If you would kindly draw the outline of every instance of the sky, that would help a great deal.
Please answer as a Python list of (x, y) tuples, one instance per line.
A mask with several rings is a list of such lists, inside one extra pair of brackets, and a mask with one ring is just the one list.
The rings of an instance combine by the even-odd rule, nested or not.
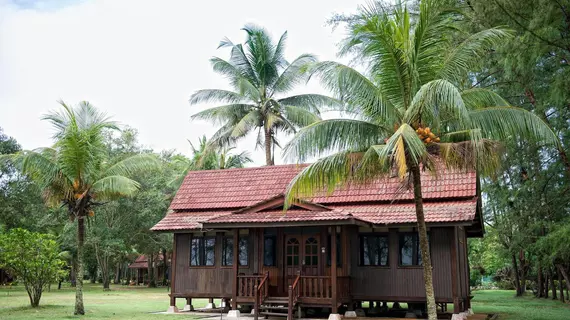
[[(174, 149), (189, 156), (190, 150), (188, 140), (196, 142), (201, 135), (211, 136), (216, 130), (215, 126), (206, 122), (190, 120), (190, 115), (216, 104), (189, 106), (188, 99), (195, 90), (210, 88), (230, 89), (225, 79), (211, 70), (209, 58), (215, 55), (225, 59), (229, 58), (229, 49), (217, 49), (219, 42), (226, 36), (234, 42), (243, 42), (244, 32), (239, 29), (249, 22), (265, 27), (277, 39), (284, 31), (288, 31), (286, 56), (290, 61), (302, 53), (314, 53), (321, 60), (340, 60), (336, 56), (338, 42), (343, 36), (342, 27), (335, 30), (325, 22), (335, 13), (352, 13), (366, 0), (290, 0), (286, 1), (256, 0), (199, 1), (91, 0), (0, 0), (0, 125), (6, 134), (13, 137), (26, 149), (52, 145), (50, 124), (39, 119), (48, 111), (58, 109), (58, 99), (72, 105), (87, 100), (122, 124), (136, 128), (139, 132), (139, 142), (157, 151)], [(255, 139), (252, 135), (238, 145), (238, 150), (251, 150), (255, 166), (264, 164), (264, 150), (254, 150)], [(292, 94), (305, 93), (325, 93), (315, 81), (296, 89)], [(285, 163), (278, 153), (275, 162)]]

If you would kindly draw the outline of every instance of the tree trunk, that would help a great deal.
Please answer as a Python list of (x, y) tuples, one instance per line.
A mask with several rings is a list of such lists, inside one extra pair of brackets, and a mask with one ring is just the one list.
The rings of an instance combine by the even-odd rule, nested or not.
[(518, 266), (517, 262), (516, 257), (513, 253), (512, 255), (512, 263), (513, 271), (515, 278), (516, 296), (522, 296), (521, 284), (520, 283)]
[(168, 265), (167, 250), (165, 249), (164, 248), (162, 252), (163, 254), (163, 278), (162, 285), (165, 286), (167, 285), (168, 281), (167, 277), (168, 273)]
[(538, 280), (537, 278), (538, 286), (538, 290), (537, 295), (539, 298), (544, 296), (543, 279), (542, 267), (540, 262), (538, 262), (537, 271)]
[(553, 300), (557, 300), (557, 291), (554, 280), (554, 277), (556, 273), (551, 271), (551, 268), (549, 268), (548, 271), (550, 280), (550, 284), (552, 291), (552, 298)]
[[(570, 280), (566, 271), (561, 264), (556, 264), (556, 266), (561, 274), (565, 281), (567, 290), (569, 290), (570, 292)], [(560, 279), (558, 280), (562, 282), (562, 279)]]
[(264, 129), (265, 133), (264, 142), (265, 153), (266, 163), (267, 166), (271, 166), (275, 164), (274, 163), (271, 150), (272, 144), (272, 135), (270, 127), (269, 129)]
[(411, 165), (411, 172), (413, 180), (414, 196), (417, 221), (418, 230), (418, 234), (420, 242), (420, 247), (422, 255), (423, 269), (427, 304), (428, 318), (430, 320), (437, 320), (437, 309), (434, 292), (432, 271), (431, 258), (429, 248), (423, 205), (423, 200), (421, 186), (421, 177), (419, 165)]
[(541, 295), (546, 299), (548, 299), (548, 279), (552, 277), (550, 275), (548, 272), (544, 278), (544, 293)]
[(524, 250), (520, 250), (519, 253), (519, 257), (520, 279), (521, 285), (520, 283), (521, 291), (521, 295), (523, 295), (526, 291), (526, 286), (527, 266), (527, 262), (525, 256)]
[(77, 232), (77, 256), (76, 281), (76, 293), (75, 306), (74, 315), (85, 315), (83, 300), (83, 255), (84, 239), (85, 233), (84, 216), (77, 216), (77, 221), (78, 225)]
[(149, 282), (148, 281), (148, 286), (149, 288), (153, 288), (156, 287), (156, 281), (155, 281), (153, 264), (153, 254), (150, 254), (147, 259), (147, 271)]
[(77, 262), (77, 258), (73, 256), (71, 264), (70, 277), (70, 282), (71, 287), (76, 287), (76, 276)]
[(120, 262), (117, 262), (115, 276), (114, 280), (114, 284), (118, 284), (120, 283), (121, 275), (121, 271)]

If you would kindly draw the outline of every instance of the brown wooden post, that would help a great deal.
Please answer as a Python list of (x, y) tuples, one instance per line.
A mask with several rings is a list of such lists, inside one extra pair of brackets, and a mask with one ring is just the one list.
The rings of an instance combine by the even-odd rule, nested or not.
[(254, 288), (254, 320), (258, 320), (259, 310), (259, 300), (258, 285), (255, 285)]
[(289, 285), (288, 290), (288, 315), (287, 319), (289, 320), (293, 320), (293, 296), (292, 285)]
[(176, 245), (177, 236), (175, 233), (173, 236), (173, 252), (171, 260), (171, 287), (170, 302), (170, 306), (176, 306), (176, 299), (175, 295), (174, 295), (176, 291), (175, 288), (176, 266), (176, 254), (177, 256)]
[(239, 282), (238, 284), (239, 258), (239, 229), (234, 229), (233, 242), (233, 264), (234, 278), (232, 300), (232, 310), (237, 310), (237, 302), (238, 290)]
[(337, 306), (338, 308), (337, 299), (337, 247), (336, 226), (332, 226), (331, 231), (331, 278), (332, 304), (332, 314), (338, 314)]
[(459, 286), (457, 274), (459, 260), (458, 262), (458, 232), (457, 227), (454, 227), (453, 234), (453, 238), (451, 254), (451, 272), (452, 292), (454, 308), (454, 313), (459, 313), (460, 311), (459, 300), (458, 295), (459, 293), (458, 284)]

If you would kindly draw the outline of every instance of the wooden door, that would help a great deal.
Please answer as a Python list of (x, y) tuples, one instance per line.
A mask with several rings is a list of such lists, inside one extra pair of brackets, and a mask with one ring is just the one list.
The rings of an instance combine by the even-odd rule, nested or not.
[(319, 235), (315, 234), (316, 235), (288, 235), (285, 239), (285, 268), (284, 272), (285, 286), (286, 291), (289, 285), (291, 285), (299, 272), (303, 275), (315, 276), (320, 275), (320, 265), (321, 261), (319, 254), (320, 249), (319, 240)]
[(288, 286), (292, 284), (297, 275), (301, 270), (301, 262), (302, 256), (301, 252), (302, 248), (302, 236), (298, 235), (287, 235), (285, 241), (285, 268), (284, 272), (285, 286), (285, 291), (287, 291)]

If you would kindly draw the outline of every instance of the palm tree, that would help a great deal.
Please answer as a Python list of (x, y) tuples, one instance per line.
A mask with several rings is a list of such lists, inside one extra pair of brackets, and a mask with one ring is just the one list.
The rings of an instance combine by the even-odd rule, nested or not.
[(222, 124), (211, 141), (219, 146), (227, 146), (244, 137), (249, 133), (257, 130), (257, 144), (265, 149), (266, 165), (274, 165), (273, 147), (279, 146), (276, 136), (276, 132), (293, 133), (299, 128), (310, 124), (320, 119), (319, 108), (323, 106), (334, 106), (338, 101), (327, 96), (315, 94), (303, 94), (279, 98), (279, 96), (291, 91), (296, 85), (306, 80), (306, 66), (316, 61), (315, 56), (308, 54), (301, 55), (290, 63), (286, 61), (284, 54), (287, 32), (283, 33), (276, 45), (265, 29), (252, 25), (247, 25), (242, 29), (248, 34), (244, 45), (232, 43), (229, 39), (222, 40), (219, 47), (231, 47), (230, 59), (226, 61), (216, 56), (210, 60), (214, 71), (226, 77), (232, 86), (233, 91), (214, 89), (199, 90), (190, 97), (190, 104), (217, 102), (225, 104), (198, 113), (192, 116), (193, 119), (202, 119)]
[(139, 189), (139, 183), (129, 178), (133, 173), (154, 167), (157, 162), (154, 156), (146, 154), (135, 155), (114, 163), (110, 163), (103, 133), (107, 130), (118, 130), (117, 124), (86, 101), (73, 108), (60, 101), (63, 108), (60, 112), (51, 112), (42, 118), (52, 123), (55, 130), (53, 147), (21, 152), (12, 156), (12, 160), (19, 166), (22, 172), (38, 183), (43, 191), (43, 197), (48, 205), (67, 207), (71, 221), (77, 220), (77, 254), (75, 315), (84, 315), (83, 292), (83, 252), (85, 233), (85, 220), (94, 214), (94, 207), (103, 203), (101, 201), (132, 195)]
[[(337, 62), (320, 62), (313, 67), (312, 74), (319, 77), (323, 83), (348, 105), (347, 112), (354, 116), (350, 119), (322, 120), (300, 130), (285, 148), (286, 156), (303, 161), (313, 157), (323, 157), (304, 169), (290, 184), (287, 198), (289, 203), (298, 197), (309, 196), (317, 192), (354, 182), (363, 183), (392, 174), (392, 168), (396, 169), (400, 178), (409, 182), (413, 188), (423, 267), (429, 319), (436, 319), (436, 308), (432, 279), (432, 269), (424, 216), (420, 172), (422, 168), (435, 173), (442, 166), (459, 169), (477, 168), (481, 173), (491, 173), (499, 164), (499, 141), (520, 138), (529, 138), (556, 145), (556, 136), (540, 118), (522, 109), (510, 106), (505, 100), (491, 91), (478, 87), (461, 89), (470, 84), (469, 71), (475, 68), (488, 50), (509, 36), (509, 32), (498, 28), (488, 29), (475, 34), (461, 33), (455, 17), (436, 0), (425, 0), (420, 3), (418, 14), (412, 19), (407, 8), (401, 3), (389, 9), (377, 3), (361, 9), (355, 15), (340, 17), (336, 21), (346, 23), (348, 36), (343, 43), (341, 54), (356, 54), (357, 60), (367, 63), (366, 75)], [(450, 32), (465, 36), (462, 41), (454, 42)]]
[(192, 155), (191, 159), (184, 157), (175, 158), (175, 165), (184, 169), (168, 184), (173, 187), (178, 188), (189, 171), (196, 170), (210, 170), (219, 169), (242, 168), (247, 164), (253, 162), (247, 150), (237, 154), (230, 153), (236, 148), (234, 147), (221, 147), (213, 148), (216, 146), (210, 143), (204, 134), (199, 140), (199, 147), (197, 148), (189, 141), (192, 151)]

